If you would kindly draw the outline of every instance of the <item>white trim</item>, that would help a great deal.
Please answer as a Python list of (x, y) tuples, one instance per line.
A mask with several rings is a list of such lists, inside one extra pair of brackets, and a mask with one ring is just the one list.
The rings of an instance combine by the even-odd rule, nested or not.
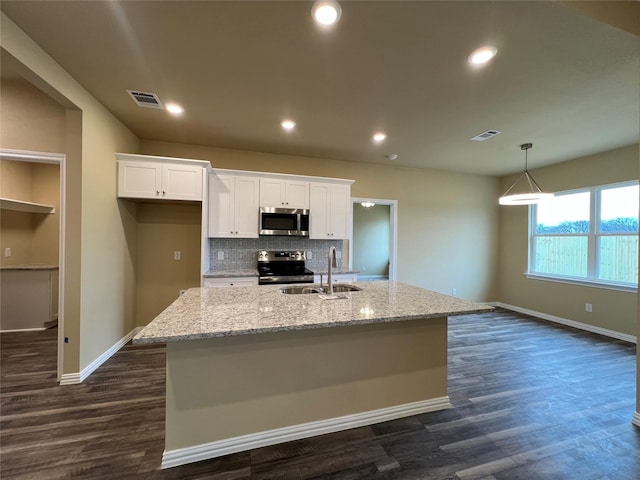
[(531, 273), (523, 273), (524, 276), (529, 279), (553, 282), (596, 288), (619, 291), (636, 294), (638, 290), (636, 286), (627, 286), (620, 284), (607, 283), (602, 281), (598, 281), (586, 279), (576, 279), (568, 277), (563, 277), (546, 275)]
[(504, 308), (510, 310), (553, 322), (576, 328), (582, 330), (620, 340), (632, 343), (637, 343), (637, 337), (635, 336), (603, 328), (580, 322), (575, 321), (552, 315), (507, 304), (500, 302), (489, 302), (490, 305)]
[(634, 412), (632, 419), (632, 424), (638, 427), (640, 427), (640, 412)]
[(92, 362), (80, 372), (63, 374), (60, 379), (60, 385), (81, 384), (85, 379), (125, 345), (127, 343), (143, 328), (141, 327), (136, 327), (130, 332), (117, 342), (101, 355)]
[(123, 153), (115, 153), (116, 161), (131, 161), (152, 162), (156, 162), (178, 164), (198, 165), (207, 170), (211, 170), (211, 163), (207, 160), (184, 158), (157, 156), (137, 154)]
[(5, 333), (26, 332), (43, 331), (48, 329), (45, 327), (39, 327), (37, 328), (17, 329), (0, 330), (0, 333), (4, 334)]
[(65, 311), (64, 306), (65, 293), (66, 245), (66, 188), (67, 166), (66, 155), (63, 155), (60, 164), (60, 184), (59, 233), (59, 243), (58, 298), (58, 337), (57, 360), (57, 380), (61, 381), (64, 369), (63, 369), (65, 341), (64, 315)]
[(449, 396), (444, 396), (375, 410), (280, 428), (270, 430), (192, 446), (163, 452), (161, 468), (164, 469), (218, 457), (229, 454), (286, 442), (378, 423), (408, 416), (450, 408)]
[(262, 178), (269, 178), (287, 180), (298, 180), (306, 182), (314, 182), (349, 185), (353, 184), (356, 180), (339, 178), (314, 176), (291, 174), (269, 172), (259, 171), (241, 170), (217, 168), (211, 168), (209, 173), (213, 175), (255, 176)]
[(389, 258), (390, 262), (389, 271), (389, 280), (393, 281), (397, 280), (397, 232), (398, 228), (397, 223), (397, 215), (398, 201), (396, 200), (371, 198), (352, 197), (351, 220), (350, 231), (349, 254), (349, 269), (353, 271), (353, 205), (367, 201), (382, 205), (386, 205), (390, 206), (390, 219)]
[(65, 154), (57, 153), (41, 152), (21, 150), (9, 149), (0, 148), (0, 159), (5, 160), (30, 162), (39, 163), (45, 163), (60, 164), (65, 158)]

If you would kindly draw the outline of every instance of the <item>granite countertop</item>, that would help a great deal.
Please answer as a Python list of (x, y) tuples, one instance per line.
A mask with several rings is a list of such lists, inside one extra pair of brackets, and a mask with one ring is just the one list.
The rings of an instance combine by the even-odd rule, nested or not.
[(0, 266), (0, 270), (55, 270), (59, 269), (59, 266), (55, 265), (41, 264), (26, 264), (24, 265)]
[(216, 278), (239, 277), (257, 277), (258, 273), (257, 269), (239, 269), (237, 270), (208, 270), (203, 276), (206, 278)]
[(487, 305), (468, 301), (397, 282), (355, 282), (363, 291), (349, 292), (346, 299), (332, 300), (322, 300), (318, 294), (285, 295), (279, 292), (279, 286), (244, 286), (229, 288), (191, 288), (174, 302), (133, 338), (133, 343), (139, 344), (160, 343), (218, 337), (341, 326), (401, 321), (489, 311), (494, 309)]
[[(332, 268), (332, 274), (356, 274), (360, 273), (360, 271), (347, 268)], [(317, 267), (313, 269), (312, 268), (313, 273), (317, 275), (321, 274), (323, 275), (327, 275), (328, 271), (328, 267), (321, 268), (317, 268)]]

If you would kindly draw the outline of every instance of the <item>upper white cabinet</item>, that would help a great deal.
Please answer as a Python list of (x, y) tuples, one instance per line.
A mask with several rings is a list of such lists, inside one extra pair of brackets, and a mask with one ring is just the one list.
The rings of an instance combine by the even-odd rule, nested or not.
[(118, 197), (127, 198), (141, 198), (152, 199), (201, 201), (203, 197), (203, 175), (209, 165), (207, 161), (127, 154), (116, 154), (118, 161)]
[(309, 209), (309, 182), (297, 180), (288, 180), (273, 178), (260, 178), (260, 207), (289, 208)]
[(349, 229), (351, 205), (350, 190), (350, 184), (316, 183), (310, 183), (310, 229), (309, 238), (314, 239), (349, 239)]
[(228, 238), (257, 238), (259, 226), (259, 197), (260, 181), (259, 177), (248, 175), (232, 175), (213, 172), (209, 177), (209, 188), (208, 229), (209, 237)]

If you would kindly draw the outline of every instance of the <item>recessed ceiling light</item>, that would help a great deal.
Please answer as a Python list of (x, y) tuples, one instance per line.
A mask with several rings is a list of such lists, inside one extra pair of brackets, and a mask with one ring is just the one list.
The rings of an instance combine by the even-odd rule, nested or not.
[(315, 2), (312, 8), (312, 15), (315, 21), (320, 25), (327, 26), (335, 24), (339, 19), (341, 15), (341, 7), (336, 1), (330, 0), (323, 1), (319, 1)]
[(180, 115), (184, 112), (184, 108), (180, 105), (171, 103), (172, 104), (167, 104), (165, 107), (168, 112), (174, 115)]
[(284, 129), (289, 131), (295, 128), (296, 124), (294, 121), (290, 120), (283, 120), (281, 123), (281, 125)]
[(386, 134), (382, 132), (378, 132), (373, 135), (373, 141), (377, 143), (379, 143), (386, 139)]
[(490, 61), (497, 53), (497, 48), (493, 46), (484, 46), (471, 53), (471, 54), (468, 58), (469, 63), (473, 65), (482, 65)]
[(394, 153), (392, 153), (387, 155), (387, 158), (392, 161), (396, 160), (398, 158), (398, 154)]

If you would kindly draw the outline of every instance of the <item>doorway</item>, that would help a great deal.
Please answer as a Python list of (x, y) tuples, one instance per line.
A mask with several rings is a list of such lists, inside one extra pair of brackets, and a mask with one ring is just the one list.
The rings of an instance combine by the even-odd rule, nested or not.
[[(5, 149), (0, 148), (0, 161), (5, 165), (11, 164), (25, 167), (32, 172), (25, 175), (24, 168), (22, 175), (29, 181), (33, 182), (32, 189), (34, 193), (29, 196), (23, 196), (17, 191), (2, 192), (2, 210), (8, 213), (19, 213), (19, 226), (31, 225), (32, 232), (23, 232), (28, 236), (30, 252), (20, 252), (24, 257), (19, 263), (32, 264), (33, 270), (46, 272), (48, 284), (41, 286), (42, 275), (38, 274), (38, 285), (44, 289), (43, 296), (49, 294), (49, 298), (45, 298), (43, 309), (48, 312), (48, 318), (42, 318), (42, 330), (57, 325), (58, 330), (57, 349), (57, 379), (60, 380), (62, 373), (64, 330), (63, 304), (64, 294), (64, 263), (65, 161), (65, 154)], [(13, 254), (11, 246), (3, 244), (2, 256), (9, 257)], [(35, 286), (28, 278), (26, 286)], [(42, 310), (36, 310), (40, 316)], [(14, 236), (17, 242), (21, 239)], [(39, 291), (33, 295), (39, 295)]]
[(390, 280), (395, 281), (397, 277), (397, 200), (352, 197), (352, 223), (351, 242), (349, 242), (349, 268), (360, 272), (358, 276), (359, 281), (376, 280)]

